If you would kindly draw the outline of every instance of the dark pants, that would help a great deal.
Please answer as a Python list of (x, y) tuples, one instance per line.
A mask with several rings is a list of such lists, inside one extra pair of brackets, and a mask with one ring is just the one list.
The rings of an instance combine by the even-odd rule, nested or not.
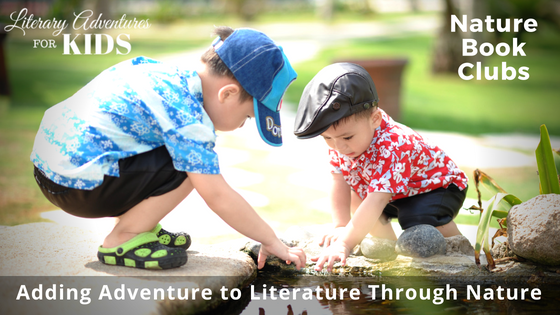
[(466, 197), (467, 187), (462, 192), (456, 185), (452, 184), (447, 188), (439, 188), (429, 192), (405, 198), (399, 199), (389, 203), (384, 209), (384, 213), (390, 218), (396, 217), (403, 230), (419, 224), (426, 224), (434, 226), (439, 226), (444, 225), (452, 221), (457, 215), (462, 206)]
[(57, 184), (47, 178), (41, 170), (35, 167), (34, 172), (35, 178), (42, 192), (49, 201), (66, 212), (79, 217), (94, 218), (119, 216), (149, 197), (162, 195), (179, 187), (187, 177), (187, 173), (175, 170), (172, 160), (165, 146), (127, 158), (119, 160), (120, 177), (105, 176), (102, 184), (92, 190), (83, 190), (65, 187)]

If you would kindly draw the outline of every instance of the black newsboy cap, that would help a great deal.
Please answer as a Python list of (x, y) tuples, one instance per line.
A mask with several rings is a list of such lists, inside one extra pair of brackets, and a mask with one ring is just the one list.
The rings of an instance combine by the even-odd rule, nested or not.
[(316, 137), (325, 131), (336, 121), (377, 105), (379, 100), (374, 83), (367, 71), (359, 65), (350, 63), (334, 63), (320, 70), (304, 89), (298, 108), (294, 128), (294, 134), (301, 139)]

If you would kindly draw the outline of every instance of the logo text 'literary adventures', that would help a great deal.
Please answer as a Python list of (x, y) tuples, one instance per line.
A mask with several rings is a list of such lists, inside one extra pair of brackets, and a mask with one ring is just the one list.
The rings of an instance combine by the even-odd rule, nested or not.
[[(54, 18), (50, 19), (43, 19), (40, 17), (36, 17), (28, 12), (27, 8), (24, 8), (19, 11), (15, 11), (10, 14), (10, 19), (13, 23), (5, 26), (4, 30), (7, 32), (17, 29), (21, 30), (25, 36), (27, 30), (53, 30), (52, 35), (56, 37), (62, 34), (63, 42), (63, 55), (103, 55), (108, 54), (114, 51), (119, 55), (126, 55), (131, 52), (130, 35), (122, 33), (115, 36), (104, 33), (90, 33), (105, 30), (146, 29), (150, 27), (149, 19), (141, 20), (134, 18), (130, 19), (124, 14), (118, 19), (103, 19), (103, 14), (101, 13), (96, 16), (92, 10), (85, 10), (79, 13), (74, 13), (74, 19), (71, 23), (66, 20), (58, 19)], [(57, 48), (57, 43), (55, 39), (50, 39), (32, 38), (32, 48)], [(74, 30), (71, 35), (69, 30)]]

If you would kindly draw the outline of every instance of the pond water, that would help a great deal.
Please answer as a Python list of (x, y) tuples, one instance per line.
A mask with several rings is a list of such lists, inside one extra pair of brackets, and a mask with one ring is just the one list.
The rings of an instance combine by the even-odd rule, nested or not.
[(242, 297), (237, 301), (226, 304), (218, 310), (214, 310), (213, 314), (249, 314), (268, 315), (275, 314), (288, 315), (297, 314), (314, 315), (331, 314), (354, 315), (378, 313), (390, 314), (554, 314), (560, 306), (560, 285), (531, 285), (526, 282), (512, 283), (491, 283), (474, 278), (468, 279), (462, 278), (448, 279), (444, 281), (422, 277), (346, 277), (295, 275), (285, 275), (259, 271), (259, 275), (250, 286), (242, 291)]

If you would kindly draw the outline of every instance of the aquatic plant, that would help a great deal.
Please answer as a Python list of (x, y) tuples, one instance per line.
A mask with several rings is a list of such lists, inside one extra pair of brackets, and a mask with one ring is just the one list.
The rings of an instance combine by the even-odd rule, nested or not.
[[(488, 263), (487, 267), (490, 271), (495, 268), (495, 263), (490, 253), (490, 246), (497, 236), (507, 236), (507, 215), (510, 209), (514, 206), (523, 203), (520, 199), (514, 195), (508, 193), (494, 181), (491, 177), (480, 170), (476, 169), (474, 173), (475, 184), (478, 195), (478, 207), (471, 207), (471, 209), (476, 209), (481, 211), (481, 215), (478, 226), (477, 231), (475, 247), (475, 260), (477, 265), (480, 265), (480, 250), (483, 249)], [(560, 151), (553, 150), (551, 146), (549, 133), (545, 125), (541, 125), (540, 130), (540, 142), (535, 152), (538, 169), (540, 189), (540, 194), (560, 194), (560, 177), (557, 170), (560, 169)], [(482, 209), (481, 195), (479, 188), (480, 183), (489, 190), (497, 194), (490, 199), (487, 210)], [(500, 228), (491, 240), (489, 233), (489, 228), (492, 217), (497, 217)]]

